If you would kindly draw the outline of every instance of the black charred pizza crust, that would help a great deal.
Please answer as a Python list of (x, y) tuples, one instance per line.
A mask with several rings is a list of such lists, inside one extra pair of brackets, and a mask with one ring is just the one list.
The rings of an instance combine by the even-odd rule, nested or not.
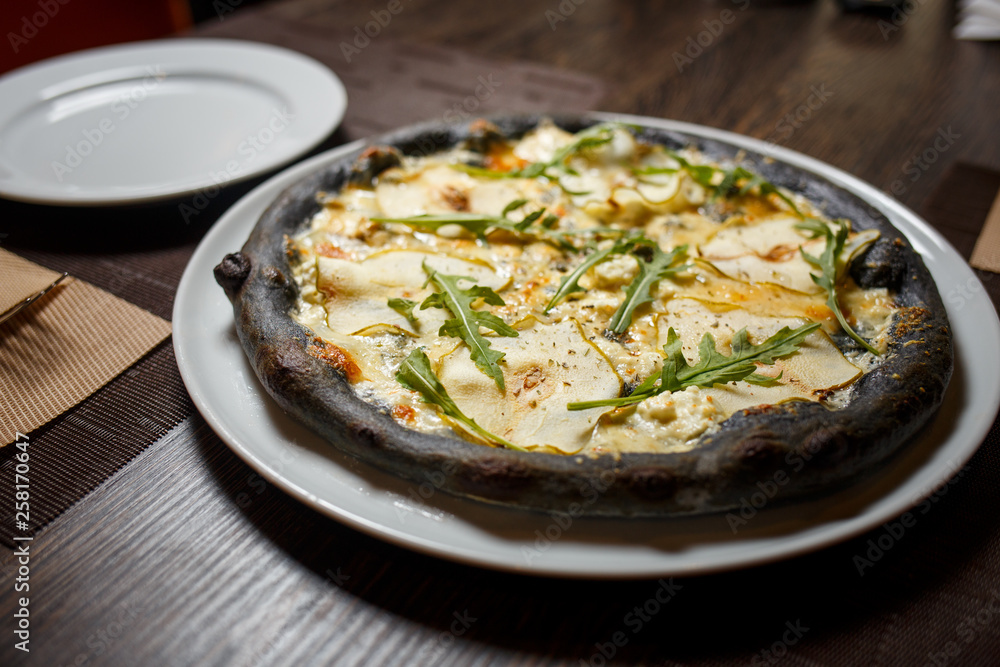
[[(663, 516), (733, 509), (781, 470), (789, 475), (779, 494), (783, 500), (834, 491), (861, 478), (896, 451), (930, 418), (942, 400), (953, 366), (951, 332), (943, 304), (928, 270), (900, 232), (863, 200), (816, 175), (713, 140), (655, 128), (641, 128), (640, 138), (676, 149), (691, 145), (713, 160), (735, 159), (772, 182), (820, 203), (828, 217), (848, 217), (857, 229), (876, 228), (882, 238), (851, 266), (852, 277), (863, 287), (887, 286), (896, 292), (899, 309), (884, 363), (858, 380), (848, 406), (834, 411), (817, 403), (794, 402), (745, 410), (732, 416), (690, 452), (667, 454), (630, 453), (595, 458), (515, 452), (402, 428), (391, 416), (356, 397), (346, 379), (352, 369), (322, 354), (321, 341), (289, 316), (298, 293), (286, 249), (286, 238), (301, 229), (320, 208), (316, 193), (336, 191), (351, 178), (366, 177), (386, 167), (369, 155), (355, 166), (359, 152), (330, 165), (286, 190), (266, 211), (240, 252), (226, 256), (214, 272), (233, 305), (239, 338), (257, 376), (279, 405), (327, 439), (333, 446), (379, 468), (416, 483), (430, 482), (446, 492), (483, 501), (537, 510), (572, 511), (576, 514), (627, 516)], [(469, 138), (468, 124), (420, 125), (376, 138), (372, 144), (392, 146), (407, 154), (423, 154), (447, 148)], [(527, 115), (491, 118), (505, 136), (516, 138), (537, 125), (539, 117)], [(588, 116), (557, 116), (552, 120), (572, 133), (599, 121)]]

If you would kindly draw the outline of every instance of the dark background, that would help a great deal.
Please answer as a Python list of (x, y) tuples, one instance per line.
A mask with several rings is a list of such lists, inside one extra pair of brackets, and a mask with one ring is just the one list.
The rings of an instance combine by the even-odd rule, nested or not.
[(0, 47), (0, 74), (55, 55), (116, 43), (163, 37), (204, 21), (224, 21), (238, 11), (263, 0), (3, 0), (0, 4), (0, 25), (3, 29), (3, 43)]

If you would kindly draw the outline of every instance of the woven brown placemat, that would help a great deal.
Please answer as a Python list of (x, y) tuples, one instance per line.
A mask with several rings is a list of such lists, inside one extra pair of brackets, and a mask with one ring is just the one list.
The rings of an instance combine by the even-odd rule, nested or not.
[[(344, 81), (350, 102), (343, 126), (312, 153), (359, 137), (428, 119), (460, 119), (500, 109), (531, 111), (584, 110), (596, 106), (607, 87), (591, 77), (513, 61), (493, 62), (449, 49), (383, 40), (348, 65), (331, 33), (304, 22), (276, 21), (265, 12), (249, 11), (222, 24), (211, 24), (197, 36), (230, 36), (279, 44), (308, 54), (330, 66)], [(38, 206), (0, 200), (0, 235), (5, 247), (42, 266), (77, 277), (167, 320), (171, 317), (177, 284), (198, 241), (218, 217), (239, 197), (271, 174), (220, 191), (202, 193), (160, 205), (79, 209)], [(83, 402), (30, 435), (32, 484), (31, 525), (33, 531), (46, 525), (194, 411), (181, 381), (169, 340)], [(0, 490), (0, 542), (13, 546), (12, 484)], [(0, 454), (0, 475), (13, 479), (13, 447)], [(206, 290), (215, 288), (211, 276), (205, 276)]]
[[(0, 523), (0, 542), (14, 547), (13, 537), (33, 534), (113, 474), (191, 413), (193, 407), (178, 373), (171, 341), (167, 340), (122, 374), (78, 405), (29, 435), (31, 502), (29, 530), (16, 530), (12, 516)], [(4, 479), (14, 479), (15, 447), (8, 447), (0, 471)], [(0, 502), (4, 508), (15, 508), (14, 484), (0, 486)]]
[[(135, 364), (77, 405), (29, 434), (30, 455), (31, 512), (28, 530), (14, 530), (14, 484), (0, 488), (0, 506), (4, 510), (0, 521), (0, 542), (14, 547), (13, 535), (25, 536), (46, 525), (190, 414), (193, 407), (179, 376), (170, 339), (157, 346)], [(194, 247), (187, 245), (168, 251), (126, 253), (99, 258), (86, 252), (62, 253), (18, 247), (19, 254), (57, 271), (67, 271), (116, 296), (169, 320), (176, 284)], [(0, 455), (0, 477), (14, 479), (16, 448), (8, 447)]]
[(20, 305), (58, 279), (61, 274), (36, 265), (14, 254), (7, 252), (0, 248), (0, 316)]
[(985, 222), (970, 259), (970, 264), (976, 268), (991, 271), (995, 273), (1000, 273), (1000, 194), (994, 200), (989, 211)]
[(26, 433), (41, 427), (55, 417), (65, 412), (131, 366), (169, 336), (171, 331), (169, 322), (76, 278), (68, 277), (37, 300), (0, 325), (0, 385), (6, 389), (0, 397), (0, 447), (14, 442), (18, 433)]

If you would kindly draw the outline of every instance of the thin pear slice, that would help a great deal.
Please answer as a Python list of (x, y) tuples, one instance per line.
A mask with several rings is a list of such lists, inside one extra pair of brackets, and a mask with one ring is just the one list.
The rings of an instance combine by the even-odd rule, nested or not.
[[(802, 256), (800, 247), (811, 255), (818, 257), (823, 253), (826, 243), (824, 238), (809, 239), (794, 226), (802, 221), (794, 216), (780, 214), (763, 220), (750, 222), (739, 220), (727, 224), (699, 249), (701, 256), (722, 273), (732, 278), (750, 283), (767, 283), (779, 285), (804, 294), (820, 294), (825, 291), (812, 280), (811, 275), (815, 270)], [(850, 234), (838, 262), (838, 273), (843, 273), (850, 261), (877, 239), (879, 234), (875, 229)]]
[(570, 402), (619, 396), (622, 382), (608, 360), (583, 334), (578, 323), (572, 320), (545, 326), (530, 318), (521, 324), (532, 325), (520, 330), (518, 338), (491, 337), (491, 347), (505, 353), (503, 363), (507, 389), (504, 393), (475, 366), (463, 345), (442, 358), (439, 376), (449, 394), (463, 412), (489, 431), (526, 448), (551, 448), (566, 454), (576, 453), (587, 444), (604, 408), (570, 412), (566, 407)]
[[(759, 367), (758, 374), (770, 377), (782, 376), (773, 386), (761, 386), (738, 382), (706, 389), (726, 416), (744, 408), (798, 399), (819, 400), (828, 391), (847, 386), (861, 375), (861, 370), (848, 361), (821, 328), (809, 335), (795, 354), (776, 360), (775, 365)], [(717, 308), (693, 299), (677, 299), (667, 303), (667, 312), (657, 318), (659, 345), (666, 344), (668, 329), (672, 327), (681, 339), (683, 352), (690, 364), (698, 360), (698, 345), (705, 333), (711, 333), (720, 352), (729, 354), (732, 335), (745, 326), (751, 343), (758, 344), (785, 326), (792, 328), (800, 326), (804, 321), (797, 318), (763, 317), (738, 308)]]
[(701, 256), (708, 261), (718, 270), (729, 277), (749, 283), (766, 283), (775, 284), (806, 294), (820, 294), (824, 290), (815, 284), (809, 274), (814, 269), (802, 258), (799, 247), (816, 256), (821, 254), (825, 246), (825, 239), (808, 240), (794, 225), (801, 221), (794, 216), (779, 215), (766, 220), (750, 223), (740, 220), (728, 224), (718, 231), (712, 239), (699, 248)]
[(680, 187), (680, 178), (676, 175), (672, 175), (669, 180), (664, 183), (658, 183), (640, 182), (636, 187), (636, 191), (650, 204), (659, 206), (664, 204), (671, 200), (678, 194)]
[(387, 287), (398, 287), (421, 288), (427, 280), (427, 274), (422, 267), (426, 264), (430, 268), (443, 274), (466, 276), (479, 285), (486, 286), (498, 291), (508, 286), (511, 278), (498, 274), (487, 262), (461, 258), (444, 254), (407, 250), (387, 250), (372, 255), (362, 262), (361, 266), (373, 283)]
[(411, 337), (417, 337), (417, 334), (397, 326), (383, 323), (377, 323), (351, 333), (351, 335), (360, 336), (372, 336), (393, 335)]
[(529, 163), (540, 162), (549, 162), (558, 150), (572, 143), (574, 139), (573, 135), (549, 122), (540, 125), (536, 130), (527, 134), (514, 146), (513, 151), (515, 156)]
[(319, 257), (317, 261), (317, 287), (324, 298), (324, 306), (327, 312), (327, 326), (333, 331), (344, 334), (352, 334), (377, 325), (389, 326), (417, 333), (436, 331), (446, 319), (441, 309), (413, 310), (419, 326), (414, 326), (403, 314), (389, 307), (388, 300), (394, 297), (405, 297), (418, 302), (431, 292), (422, 288), (422, 283), (417, 283), (410, 288), (391, 287), (379, 284), (373, 280), (373, 269), (379, 269), (378, 264), (367, 266), (367, 261), (360, 264), (345, 260)]
[(868, 229), (850, 235), (845, 243), (844, 248), (837, 262), (837, 273), (838, 277), (843, 275), (852, 261), (880, 237), (880, 233), (876, 230), (872, 229)]
[[(468, 192), (468, 203), (470, 211), (495, 216), (501, 216), (505, 208), (513, 201), (520, 199), (527, 199), (532, 202), (537, 202), (542, 192), (542, 187), (537, 180), (517, 179), (495, 179), (477, 178), (475, 183)], [(509, 217), (513, 220), (520, 220), (523, 214), (511, 213)], [(529, 211), (534, 210), (536, 205), (534, 204), (523, 209)]]
[(406, 217), (423, 214), (434, 214), (453, 213), (462, 207), (456, 208), (456, 203), (460, 202), (474, 182), (471, 177), (446, 165), (440, 164), (427, 167), (414, 176), (402, 180), (390, 179), (381, 179), (375, 189), (375, 199), (384, 217)]
[[(825, 291), (813, 282), (810, 273), (815, 270), (799, 255), (794, 255), (784, 261), (770, 261), (755, 255), (745, 255), (729, 259), (717, 259), (709, 258), (708, 261), (719, 271), (729, 277), (746, 283), (755, 284), (765, 283), (778, 285), (803, 294), (821, 294)], [(811, 252), (809, 245), (805, 245), (806, 252)]]
[(587, 194), (574, 196), (573, 200), (576, 205), (581, 207), (591, 216), (600, 219), (608, 219), (630, 223), (648, 218), (650, 213), (667, 213), (684, 207), (676, 204), (680, 190), (680, 178), (675, 176), (663, 184), (642, 183), (632, 186), (616, 186), (612, 188), (602, 180), (592, 181), (574, 177), (563, 179), (563, 186), (572, 188), (592, 185)]
[[(807, 241), (807, 236), (795, 227), (802, 219), (790, 215), (780, 214), (764, 220), (749, 222), (741, 218), (728, 222), (706, 243), (700, 247), (701, 255), (709, 259), (723, 259), (737, 257), (748, 254), (777, 257), (784, 254), (793, 254), (798, 252), (798, 247)], [(825, 244), (821, 239), (818, 246), (810, 250), (821, 253)]]
[(636, 175), (638, 182), (635, 189), (648, 203), (655, 205), (661, 205), (667, 202), (679, 193), (681, 182), (681, 174), (678, 170), (671, 173), (653, 173)]
[(324, 305), (327, 311), (327, 326), (338, 333), (349, 334), (376, 324), (382, 324), (404, 328), (411, 328), (403, 315), (389, 308), (385, 288), (371, 281), (370, 275), (363, 266), (350, 261), (320, 256), (317, 260), (317, 287), (325, 299)]

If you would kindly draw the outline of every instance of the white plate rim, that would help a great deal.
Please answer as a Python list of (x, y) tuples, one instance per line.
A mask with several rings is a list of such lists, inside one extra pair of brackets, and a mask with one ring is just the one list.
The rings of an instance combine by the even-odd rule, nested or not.
[[(897, 201), (849, 174), (808, 156), (738, 134), (683, 122), (617, 114), (594, 114), (602, 118), (671, 130), (742, 146), (819, 175), (856, 194), (884, 213), (923, 253), (944, 297), (950, 283), (940, 284), (944, 273), (954, 272), (965, 287), (964, 308), (948, 294), (946, 306), (955, 334), (956, 346), (974, 339), (979, 350), (989, 349), (972, 364), (960, 354), (956, 356), (967, 385), (975, 387), (942, 442), (934, 444), (931, 456), (904, 482), (855, 515), (778, 536), (729, 540), (721, 531), (686, 551), (652, 551), (637, 543), (596, 545), (569, 540), (553, 541), (544, 553), (524, 562), (517, 559), (538, 542), (533, 518), (519, 535), (481, 535), (479, 526), (448, 512), (428, 512), (428, 507), (400, 500), (399, 496), (375, 487), (367, 497), (379, 512), (353, 502), (354, 489), (340, 480), (325, 488), (297, 484), (290, 479), (295, 468), (267, 460), (263, 443), (236, 433), (242, 419), (261, 423), (289, 418), (278, 415), (249, 415), (224, 404), (206, 385), (206, 342), (198, 339), (199, 323), (192, 320), (200, 300), (218, 301), (222, 291), (211, 282), (211, 267), (242, 244), (260, 211), (285, 187), (364, 144), (361, 140), (326, 152), (279, 174), (249, 193), (221, 217), (196, 250), (179, 284), (174, 310), (174, 344), (181, 375), (199, 411), (224, 442), (263, 477), (302, 502), (347, 525), (401, 546), (462, 563), (525, 574), (577, 578), (621, 579), (706, 574), (767, 563), (814, 551), (871, 530), (912, 508), (948, 480), (976, 451), (988, 432), (1000, 404), (1000, 385), (992, 381), (1000, 369), (1000, 323), (986, 291), (963, 259), (934, 229)], [(392, 503), (394, 512), (410, 512), (419, 525), (399, 528), (386, 522), (384, 508), (377, 503)], [(526, 513), (486, 507), (485, 515), (524, 517)], [(225, 307), (219, 317), (232, 322), (231, 308), (222, 296)], [(295, 442), (285, 442), (286, 451), (302, 451)], [(330, 461), (331, 466), (354, 468), (357, 464)], [(824, 500), (818, 500), (815, 514), (822, 513)], [(576, 519), (584, 531), (591, 520)], [(450, 503), (480, 504), (449, 498)], [(969, 315), (974, 312), (980, 316), (972, 324)], [(606, 530), (608, 522), (594, 519)], [(762, 516), (774, 510), (763, 508)], [(214, 373), (228, 370), (217, 366)]]
[[(258, 162), (232, 176), (224, 185), (236, 184), (292, 163), (317, 146), (339, 126), (347, 109), (347, 94), (342, 82), (329, 68), (312, 58), (296, 51), (266, 43), (220, 38), (169, 38), (105, 46), (57, 56), (0, 75), (0, 128), (66, 84), (85, 85), (84, 81), (115, 80), (115, 72), (138, 71), (145, 67), (159, 67), (168, 77), (171, 72), (209, 74), (232, 75), (233, 79), (258, 82), (271, 87), (302, 103), (293, 121), (295, 147), (278, 156), (262, 151)], [(148, 203), (183, 197), (215, 186), (216, 182), (208, 177), (182, 185), (166, 183), (135, 188), (124, 194), (112, 183), (102, 187), (78, 190), (20, 175), (17, 166), (0, 160), (0, 167), (6, 174), (0, 181), (0, 197), (30, 203), (50, 205), (107, 206)], [(250, 69), (239, 61), (249, 57), (270, 62), (275, 69), (282, 68), (283, 76)], [(19, 94), (7, 94), (15, 89)]]

